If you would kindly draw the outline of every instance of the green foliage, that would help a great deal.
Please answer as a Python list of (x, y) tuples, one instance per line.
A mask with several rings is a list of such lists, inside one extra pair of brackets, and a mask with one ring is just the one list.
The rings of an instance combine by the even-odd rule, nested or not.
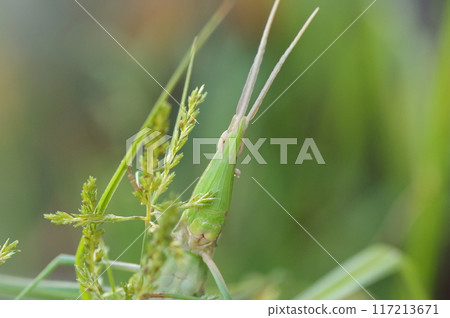
[[(57, 299), (75, 299), (80, 295), (78, 283), (74, 282), (51, 280), (41, 280), (38, 285), (29, 292), (28, 297), (50, 300)], [(32, 283), (33, 280), (21, 277), (0, 274), (0, 295), (18, 295), (24, 288)]]
[(161, 194), (163, 194), (171, 183), (175, 175), (171, 170), (178, 165), (183, 155), (178, 153), (186, 142), (190, 133), (194, 127), (196, 122), (196, 118), (199, 113), (198, 106), (205, 101), (207, 93), (204, 92), (204, 85), (203, 87), (194, 89), (189, 98), (187, 110), (183, 104), (181, 104), (179, 111), (177, 123), (175, 125), (170, 145), (164, 158), (164, 166), (161, 172), (157, 172), (153, 179), (153, 183), (150, 185), (150, 189), (157, 188), (150, 197), (151, 204), (155, 204), (159, 198)]
[(59, 211), (54, 214), (44, 214), (45, 218), (49, 219), (53, 223), (57, 225), (71, 225), (75, 227), (86, 227), (90, 225), (95, 224), (114, 223), (132, 220), (144, 220), (144, 217), (138, 216), (124, 217), (126, 216), (118, 216), (111, 214), (104, 215), (90, 214), (71, 214), (64, 212)]
[(15, 249), (18, 243), (18, 241), (17, 240), (9, 244), (9, 239), (6, 240), (6, 241), (0, 249), (0, 265), (4, 264), (4, 263), (16, 253), (20, 252), (20, 250)]
[[(188, 137), (195, 125), (197, 116), (199, 115), (199, 105), (205, 101), (207, 94), (204, 90), (204, 84), (199, 88), (194, 89), (188, 99), (188, 104), (187, 111), (183, 103), (180, 109), (180, 116), (178, 124), (179, 131), (174, 131), (174, 136), (172, 142), (172, 152), (177, 153), (184, 145), (187, 141)], [(173, 154), (169, 154), (166, 160), (170, 162), (172, 160)]]
[(89, 293), (93, 299), (104, 299), (103, 290), (101, 283), (101, 281), (99, 277), (100, 271), (96, 269), (94, 271), (85, 266), (82, 267), (76, 267), (78, 280), (82, 291), (85, 293)]
[(438, 44), (437, 57), (432, 79), (433, 84), (430, 97), (425, 106), (423, 114), (420, 119), (420, 127), (419, 131), (420, 137), (417, 141), (417, 153), (413, 161), (413, 173), (411, 202), (412, 212), (415, 218), (407, 237), (407, 250), (418, 270), (418, 275), (429, 293), (432, 294), (434, 286), (440, 282), (441, 278), (436, 270), (441, 262), (447, 262), (442, 256), (442, 250), (448, 246), (447, 224), (450, 222), (448, 210), (450, 203), (448, 194), (450, 186), (450, 164), (450, 154), (448, 150), (450, 127), (448, 120), (450, 116), (450, 31), (450, 3), (446, 2), (446, 7)]
[[(144, 151), (143, 156), (137, 159), (142, 163), (144, 170), (136, 174), (138, 179), (132, 178), (130, 170), (130, 179), (135, 189), (134, 195), (146, 209), (146, 216), (119, 216), (112, 214), (105, 214), (98, 208), (97, 196), (96, 179), (91, 176), (83, 186), (81, 194), (82, 204), (79, 213), (70, 213), (59, 211), (53, 214), (44, 214), (45, 218), (58, 225), (70, 225), (74, 227), (82, 227), (82, 240), (83, 244), (77, 256), (78, 262), (75, 267), (83, 298), (96, 299), (114, 298), (119, 299), (136, 299), (153, 293), (158, 287), (155, 283), (166, 260), (168, 251), (179, 248), (172, 245), (172, 232), (178, 221), (182, 209), (189, 207), (203, 207), (215, 199), (212, 193), (200, 194), (185, 202), (174, 199), (162, 202), (157, 202), (166, 191), (176, 175), (171, 171), (180, 161), (182, 157), (180, 151), (194, 128), (199, 111), (198, 106), (205, 101), (206, 93), (203, 86), (193, 90), (188, 99), (187, 107), (181, 106), (171, 142), (166, 142), (156, 147), (152, 147), (152, 143), (145, 145), (150, 151)], [(105, 271), (109, 271), (109, 266), (104, 266), (107, 259), (107, 252), (102, 237), (105, 231), (99, 226), (105, 223), (125, 222), (133, 220), (144, 221), (145, 229), (142, 258), (140, 270), (126, 283), (121, 283), (121, 288), (115, 289), (112, 274), (108, 272), (111, 289), (106, 291), (103, 286), (101, 276)], [(155, 114), (154, 118), (149, 124), (150, 132), (157, 130), (160, 134), (167, 133), (169, 125), (170, 106), (165, 102)], [(164, 164), (161, 168), (156, 166), (162, 155)], [(147, 160), (148, 155), (152, 155), (152, 161)], [(148, 162), (152, 162), (153, 166), (148, 166)]]
[[(175, 173), (171, 171), (181, 160), (182, 154), (178, 153), (186, 142), (190, 133), (194, 127), (199, 113), (198, 106), (205, 101), (206, 95), (203, 87), (194, 89), (189, 97), (187, 109), (182, 102), (179, 111), (177, 121), (175, 125), (171, 141), (167, 148), (164, 159), (164, 166), (151, 174), (144, 172), (144, 179), (141, 186), (136, 195), (139, 198), (146, 197), (146, 199), (139, 201), (147, 206), (146, 232), (144, 237), (147, 236), (147, 230), (150, 230), (150, 239), (145, 252), (141, 255), (141, 262), (142, 270), (132, 277), (127, 287), (128, 290), (133, 290), (137, 298), (153, 293), (158, 286), (153, 283), (159, 278), (159, 272), (165, 261), (170, 246), (172, 242), (172, 238), (171, 234), (180, 216), (180, 209), (187, 205), (203, 205), (212, 200), (211, 194), (207, 194), (192, 199), (188, 202), (179, 202), (175, 199), (158, 204), (158, 200), (167, 189), (175, 177)], [(188, 86), (189, 72), (188, 74), (185, 86)], [(156, 156), (154, 162), (160, 159)], [(191, 60), (190, 68), (193, 65)]]
[(146, 250), (143, 254), (141, 261), (141, 270), (134, 275), (129, 281), (127, 287), (128, 290), (133, 290), (134, 296), (137, 299), (141, 299), (144, 295), (151, 294), (155, 291), (158, 286), (155, 283), (160, 274), (160, 270), (167, 258), (168, 249), (172, 242), (172, 238), (171, 234), (173, 229), (177, 222), (180, 215), (180, 211), (178, 205), (173, 203), (173, 201), (161, 205), (165, 207), (161, 214), (157, 218), (156, 224), (152, 225), (150, 229), (149, 242), (146, 246)]
[(95, 213), (95, 209), (97, 202), (97, 195), (96, 180), (94, 177), (90, 176), (87, 181), (87, 182), (83, 184), (83, 186), (81, 194), (82, 201), (82, 205), (79, 211), (83, 215), (87, 215)]
[[(130, 173), (129, 177), (132, 182), (136, 182), (134, 195), (138, 198), (142, 205), (150, 206), (150, 194), (158, 190), (161, 185), (161, 170), (163, 170), (158, 164), (160, 157), (164, 155), (170, 143), (167, 141), (155, 147), (154, 144), (167, 133), (170, 125), (169, 118), (171, 110), (171, 106), (167, 102), (163, 102), (152, 120), (147, 128), (151, 130), (147, 131), (144, 130), (144, 139), (149, 134), (156, 132), (160, 134), (144, 146), (143, 156), (136, 159), (140, 161), (143, 170), (137, 173), (137, 177), (136, 181), (131, 174), (131, 168), (128, 168)], [(151, 158), (148, 157), (150, 154)]]
[[(380, 245), (376, 245), (368, 248), (358, 253), (348, 260), (342, 263), (342, 267), (339, 266), (324, 276), (300, 294), (295, 297), (295, 299), (345, 299), (357, 292), (363, 293), (359, 284), (366, 287), (396, 272), (401, 272), (403, 259), (401, 253), (396, 249), (388, 246)], [(371, 297), (368, 295), (362, 295), (366, 299)]]
[[(102, 299), (101, 292), (102, 288), (98, 279), (103, 267), (101, 263), (105, 252), (101, 240), (104, 230), (99, 228), (96, 223), (87, 223), (83, 226), (82, 235), (82, 239), (84, 243), (83, 255), (81, 264), (77, 264), (76, 269), (78, 280), (83, 294), (87, 292), (94, 296), (94, 299)], [(88, 218), (91, 216), (101, 216), (96, 208), (97, 200), (96, 178), (90, 177), (84, 185), (81, 193), (82, 201), (82, 205), (80, 209), (81, 216), (87, 216)]]
[(206, 193), (202, 193), (192, 196), (190, 200), (180, 206), (181, 209), (184, 210), (188, 209), (205, 207), (209, 205), (214, 199), (216, 197), (216, 193), (208, 192)]

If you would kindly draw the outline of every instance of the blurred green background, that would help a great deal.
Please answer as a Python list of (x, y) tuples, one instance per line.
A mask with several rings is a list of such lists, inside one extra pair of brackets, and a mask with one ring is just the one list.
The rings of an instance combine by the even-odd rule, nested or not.
[[(301, 165), (294, 164), (301, 145), (289, 146), (288, 165), (279, 165), (279, 147), (267, 143), (260, 149), (267, 165), (241, 165), (242, 177), (236, 180), (229, 217), (214, 258), (228, 283), (239, 283), (256, 274), (269, 281), (268, 297), (291, 298), (335, 267), (336, 263), (253, 181), (254, 176), (338, 261), (344, 261), (373, 243), (385, 243), (397, 247), (414, 265), (416, 278), (427, 298), (450, 298), (448, 263), (450, 259), (449, 209), (450, 63), (450, 2), (436, 0), (378, 0), (246, 133), (254, 143), (258, 138), (313, 138), (326, 161), (326, 166), (310, 160)], [(91, 175), (97, 177), (100, 190), (104, 189), (125, 151), (125, 140), (137, 131), (161, 89), (73, 1), (3, 0), (0, 4), (0, 243), (9, 238), (19, 240), (21, 252), (0, 268), (0, 273), (33, 277), (58, 253), (74, 254), (81, 230), (49, 224), (41, 214), (58, 210), (74, 212), (79, 208), (81, 184)], [(161, 82), (165, 83), (198, 32), (221, 2), (208, 0), (180, 0), (116, 1), (82, 1), (83, 5)], [(254, 56), (272, 1), (239, 0), (227, 18), (196, 57), (192, 85), (205, 84), (209, 95), (200, 115), (193, 137), (218, 137), (228, 126)], [(283, 0), (275, 20), (256, 90), (261, 88), (271, 69), (309, 14), (319, 4), (321, 11), (277, 78), (262, 107), (266, 108), (371, 4), (372, 0)], [(142, 232), (142, 224), (108, 225), (106, 236), (113, 260)], [(173, 193), (181, 193), (202, 171), (208, 162), (192, 166), (192, 140), (185, 147), (185, 159), (178, 168)], [(392, 275), (369, 287), (375, 298), (392, 299), (413, 297), (398, 275)], [(124, 179), (109, 208), (110, 212), (124, 215), (145, 214), (131, 193), (132, 187)], [(137, 262), (141, 246), (136, 243), (120, 260)], [(53, 278), (74, 279), (73, 268), (57, 270)], [(362, 291), (351, 296), (357, 299), (368, 298)], [(174, 94), (178, 99), (182, 95), (180, 86)]]

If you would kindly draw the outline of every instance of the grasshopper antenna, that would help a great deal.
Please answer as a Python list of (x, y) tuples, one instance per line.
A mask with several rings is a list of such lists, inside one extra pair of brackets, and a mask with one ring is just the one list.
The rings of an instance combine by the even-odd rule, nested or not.
[(244, 86), (236, 111), (236, 116), (240, 117), (244, 116), (248, 107), (250, 100), (257, 78), (262, 61), (269, 34), (280, 0), (276, 0), (273, 5), (268, 19), (260, 42), (258, 50)]
[(257, 99), (249, 112), (247, 116), (247, 125), (253, 119), (262, 103), (264, 98), (265, 97), (273, 82), (288, 57), (312, 21), (318, 12), (319, 11), (319, 7), (314, 10), (314, 11), (309, 17), (294, 39), (290, 45), (281, 57), (269, 77), (259, 95)]

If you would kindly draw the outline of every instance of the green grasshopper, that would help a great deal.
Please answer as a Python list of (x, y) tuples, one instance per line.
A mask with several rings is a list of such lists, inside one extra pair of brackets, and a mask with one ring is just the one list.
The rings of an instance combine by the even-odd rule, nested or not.
[[(236, 159), (242, 151), (244, 145), (242, 139), (249, 124), (256, 114), (263, 100), (275, 78), (289, 55), (318, 11), (318, 8), (313, 12), (276, 65), (250, 111), (246, 114), (262, 61), (270, 29), (280, 1), (276, 0), (269, 15), (257, 53), (249, 73), (234, 115), (228, 128), (221, 136), (217, 145), (217, 151), (200, 178), (192, 194), (192, 198), (209, 192), (216, 193), (215, 199), (206, 207), (188, 209), (184, 211), (177, 227), (174, 232), (175, 239), (185, 250), (201, 257), (215, 278), (224, 298), (230, 298), (228, 291), (220, 273), (212, 260), (212, 256), (219, 238), (229, 209), (234, 178), (240, 172), (236, 172)], [(193, 270), (192, 275), (197, 277), (191, 281), (200, 281), (200, 284), (184, 284), (188, 287), (183, 289), (181, 280), (170, 280), (176, 287), (161, 284), (163, 292), (180, 292), (184, 294), (193, 295), (201, 293), (203, 281), (197, 279), (201, 272)], [(180, 270), (179, 266), (168, 265), (176, 271), (172, 273), (170, 269), (165, 275), (171, 275), (176, 277), (175, 272)], [(202, 262), (192, 256), (194, 263), (203, 266)], [(196, 268), (189, 263), (189, 268)], [(188, 279), (188, 275), (182, 279)]]
[[(262, 61), (269, 34), (280, 0), (275, 0), (266, 24), (259, 47), (245, 84), (234, 115), (228, 128), (220, 137), (215, 155), (201, 176), (192, 194), (192, 199), (209, 193), (214, 193), (214, 198), (211, 202), (204, 206), (195, 207), (184, 210), (172, 234), (173, 242), (166, 252), (166, 259), (164, 263), (158, 270), (158, 277), (153, 283), (156, 287), (155, 292), (147, 295), (143, 295), (139, 298), (181, 298), (188, 299), (204, 296), (204, 286), (209, 269), (224, 299), (231, 299), (228, 289), (212, 257), (222, 230), (229, 209), (234, 178), (238, 173), (236, 167), (236, 160), (244, 148), (243, 138), (249, 124), (256, 114), (273, 82), (287, 58), (294, 48), (317, 13), (319, 8), (312, 13), (274, 68), (249, 112), (246, 115)], [(76, 257), (68, 255), (61, 255), (52, 262), (19, 294), (18, 299), (22, 298), (29, 292), (58, 265), (79, 265), (85, 242), (81, 241)], [(106, 266), (126, 271), (135, 272), (139, 271), (139, 265), (119, 262), (104, 261)], [(118, 181), (114, 181), (107, 188), (108, 197), (100, 200), (96, 209), (103, 213), (112, 194), (117, 187)], [(124, 159), (112, 180), (119, 180), (119, 176), (123, 176), (126, 170)], [(82, 288), (82, 294), (87, 294), (87, 290)]]

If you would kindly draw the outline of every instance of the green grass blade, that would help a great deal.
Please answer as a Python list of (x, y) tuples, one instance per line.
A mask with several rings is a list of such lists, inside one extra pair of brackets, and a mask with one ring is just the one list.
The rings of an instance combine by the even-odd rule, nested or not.
[(73, 265), (75, 261), (75, 257), (73, 255), (61, 254), (54, 259), (32, 280), (30, 282), (20, 293), (15, 299), (21, 299), (25, 296), (32, 290), (45, 278), (52, 272), (54, 271), (56, 267), (63, 265)]
[(414, 222), (411, 228), (407, 239), (406, 250), (414, 263), (419, 275), (429, 294), (434, 292), (439, 279), (437, 267), (444, 265), (443, 251), (446, 247), (446, 242), (449, 218), (448, 207), (450, 203), (448, 193), (450, 183), (448, 178), (450, 171), (450, 153), (448, 149), (448, 137), (450, 133), (450, 127), (448, 121), (450, 117), (450, 79), (450, 3), (446, 1), (446, 11), (442, 14), (443, 20), (441, 38), (437, 55), (431, 100), (428, 104), (423, 105), (423, 111), (420, 118), (420, 138), (411, 141), (418, 145), (417, 151), (413, 154), (412, 186), (413, 190), (410, 215), (414, 215)]
[(413, 263), (409, 257), (404, 257), (401, 268), (400, 277), (400, 282), (401, 294), (395, 296), (394, 295), (395, 299), (399, 299), (420, 300), (431, 299), (429, 291), (426, 289), (419, 272), (414, 262)]
[[(78, 283), (75, 282), (42, 280), (34, 289), (30, 291), (28, 295), (30, 298), (47, 299), (74, 299), (78, 297), (79, 291)], [(33, 281), (25, 278), (0, 274), (0, 294), (8, 297), (13, 298), (21, 291)]]
[[(352, 274), (354, 278), (364, 286), (367, 286), (388, 276), (401, 269), (402, 263), (402, 256), (399, 251), (389, 246), (381, 245), (376, 245), (368, 248), (357, 254), (342, 264), (345, 269)], [(339, 267), (334, 269), (304, 291), (295, 297), (297, 299), (344, 299), (361, 289), (352, 278)]]

